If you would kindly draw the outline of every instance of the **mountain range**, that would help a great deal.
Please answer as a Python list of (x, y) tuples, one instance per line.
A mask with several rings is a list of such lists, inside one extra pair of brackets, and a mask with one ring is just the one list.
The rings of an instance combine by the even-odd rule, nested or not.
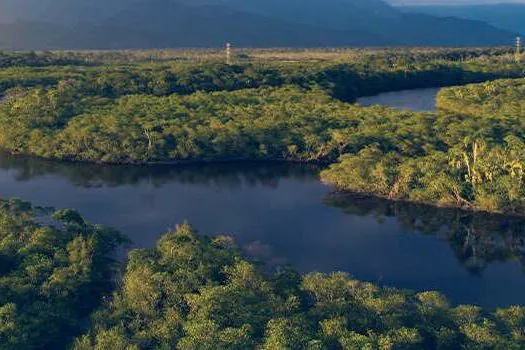
[(240, 47), (289, 47), (435, 45), (452, 46), (466, 45), (475, 46), (509, 44), (516, 35), (512, 30), (500, 29), (480, 21), (407, 12), (389, 5), (381, 0), (112, 0), (0, 0), (0, 49), (114, 49), (194, 47), (221, 47), (228, 40)]
[(408, 6), (400, 7), (401, 10), (412, 13), (423, 13), (443, 17), (454, 17), (466, 19), (482, 21), (499, 28), (520, 33), (525, 35), (525, 4), (513, 3), (501, 3), (499, 4), (463, 5), (445, 6)]

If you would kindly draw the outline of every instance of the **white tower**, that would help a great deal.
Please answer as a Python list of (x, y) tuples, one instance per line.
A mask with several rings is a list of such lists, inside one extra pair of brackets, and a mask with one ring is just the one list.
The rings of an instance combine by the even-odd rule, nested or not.
[(231, 65), (232, 63), (232, 46), (230, 42), (226, 43), (226, 63), (227, 65)]
[(521, 37), (517, 37), (516, 42), (516, 51), (515, 58), (517, 63), (520, 63), (521, 61)]

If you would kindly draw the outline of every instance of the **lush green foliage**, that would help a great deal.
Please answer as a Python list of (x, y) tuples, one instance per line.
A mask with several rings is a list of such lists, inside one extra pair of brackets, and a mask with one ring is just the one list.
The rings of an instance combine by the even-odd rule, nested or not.
[(413, 158), (401, 156), (394, 152), (385, 153), (373, 146), (364, 149), (357, 154), (349, 154), (341, 157), (340, 161), (322, 174), (324, 180), (340, 188), (355, 192), (362, 192), (379, 195), (388, 198), (423, 202), (446, 206), (456, 206), (489, 211), (501, 211), (523, 215), (525, 211), (525, 177), (523, 171), (525, 164), (525, 146), (522, 141), (514, 137), (508, 137), (504, 145), (491, 147), (481, 141), (476, 141), (452, 148), (447, 152), (431, 152), (425, 156)]
[(240, 256), (230, 238), (224, 237), (213, 238), (197, 236), (186, 223), (163, 237), (155, 249), (132, 251), (122, 285), (105, 307), (94, 315), (93, 331), (75, 341), (74, 349), (104, 349), (108, 347), (119, 349), (185, 349), (208, 348), (233, 349), (259, 348), (270, 349), (421, 349), (484, 348), (517, 349), (525, 346), (525, 309), (518, 306), (489, 313), (475, 306), (450, 307), (443, 296), (435, 292), (415, 293), (377, 286), (352, 280), (344, 273), (299, 275), (289, 268), (279, 268), (272, 274), (263, 273), (254, 265)]
[(346, 190), (376, 194), (388, 198), (424, 202), (447, 206), (455, 206), (488, 211), (497, 211), (525, 215), (524, 169), (525, 165), (525, 145), (524, 102), (525, 92), (523, 79), (502, 80), (475, 85), (443, 89), (438, 96), (438, 113), (432, 127), (437, 133), (436, 141), (443, 146), (438, 150), (425, 149), (423, 156), (407, 157), (398, 152), (371, 145), (358, 152), (342, 156), (339, 162), (323, 173), (324, 180)]
[(123, 239), (120, 235), (113, 231), (86, 223), (77, 212), (70, 210), (57, 211), (50, 217), (45, 213), (33, 208), (27, 203), (16, 200), (2, 201), (0, 203), (0, 349), (45, 349), (61, 347), (71, 338), (83, 330), (89, 315), (100, 303), (101, 297), (109, 291), (112, 286), (113, 266), (111, 256)]
[(442, 89), (439, 94), (437, 100), (437, 105), (439, 109), (480, 117), (486, 117), (496, 115), (501, 118), (505, 118), (510, 119), (514, 122), (523, 122), (522, 120), (525, 115), (525, 79), (503, 79), (480, 84), (473, 84), (464, 86)]
[[(112, 297), (103, 299), (112, 285), (113, 262), (108, 258), (122, 238), (112, 231), (87, 224), (77, 212), (70, 210), (55, 211), (50, 218), (43, 209), (34, 209), (25, 202), (11, 200), (1, 202), (0, 299), (0, 349), (65, 348), (72, 336), (87, 328), (71, 345), (76, 349), (162, 349), (166, 348), (193, 349), (197, 348), (338, 349), (368, 348), (372, 349), (477, 348), (519, 349), (525, 346), (525, 309), (517, 306), (492, 312), (468, 305), (450, 307), (445, 297), (436, 292), (417, 293), (378, 286), (353, 280), (343, 273), (300, 275), (289, 267), (279, 267), (272, 272), (266, 271), (242, 257), (231, 238), (223, 236), (211, 237), (197, 235), (188, 224), (181, 225), (161, 238), (156, 248), (130, 251), (122, 281)], [(434, 214), (428, 220), (421, 216), (427, 227), (442, 226)], [(98, 305), (102, 305), (92, 316), (91, 324), (85, 318)], [(485, 224), (481, 224), (481, 230), (489, 230)], [(491, 253), (497, 258), (500, 250)], [(495, 246), (489, 242), (487, 248)]]
[(53, 66), (76, 65), (85, 65), (86, 61), (82, 59), (74, 57), (73, 53), (61, 53), (41, 52), (37, 53), (35, 52), (23, 53), (13, 52), (9, 53), (5, 52), (0, 52), (0, 68), (4, 68), (16, 66), (27, 66), (36, 67)]
[(364, 145), (373, 142), (381, 142), (387, 148), (394, 148), (410, 155), (419, 153), (433, 132), (426, 129), (430, 123), (427, 117), (415, 114), (405, 115), (399, 112), (383, 109), (366, 109), (332, 99), (319, 90), (307, 91), (294, 87), (271, 89), (253, 89), (208, 94), (198, 93), (187, 96), (173, 95), (166, 97), (138, 95), (125, 96), (115, 101), (97, 97), (82, 98), (74, 89), (62, 84), (55, 90), (33, 90), (6, 97), (0, 119), (5, 128), (0, 133), (0, 144), (14, 151), (52, 158), (112, 162), (116, 163), (162, 161), (247, 159), (311, 160), (333, 160), (344, 150), (360, 149)]
[(237, 65), (228, 66), (223, 64), (224, 54), (216, 51), (162, 52), (132, 52), (42, 53), (12, 54), (0, 53), (0, 91), (17, 86), (54, 86), (60, 81), (72, 79), (82, 83), (82, 94), (87, 95), (93, 94), (112, 98), (128, 94), (144, 94), (165, 95), (173, 93), (192, 93), (198, 91), (214, 91), (295, 84), (303, 86), (319, 85), (339, 99), (352, 100), (358, 96), (399, 89), (443, 85), (454, 85), (487, 80), (499, 77), (522, 77), (522, 69), (513, 62), (505, 49), (465, 49), (445, 50), (414, 49), (410, 50), (390, 50), (278, 51), (248, 50), (238, 53)]
[[(365, 108), (347, 103), (357, 96), (392, 89), (433, 85), (434, 78), (447, 85), (523, 75), (520, 67), (497, 57), (487, 58), (472, 52), (452, 51), (438, 53), (423, 51), (417, 54), (355, 53), (355, 61), (291, 63), (279, 62), (251, 63), (229, 66), (218, 63), (141, 62), (92, 54), (81, 64), (82, 54), (69, 61), (57, 54), (1, 56), (6, 68), (0, 71), (0, 85), (6, 92), (0, 107), (0, 145), (13, 153), (31, 154), (49, 158), (115, 163), (238, 160), (340, 161), (322, 174), (322, 178), (341, 189), (410, 201), (519, 214), (525, 213), (525, 125), (522, 120), (523, 80), (501, 81), (445, 90), (439, 96), (439, 113), (402, 112), (380, 107)], [(76, 349), (223, 348), (313, 349), (340, 348), (400, 349), (423, 348), (525, 348), (525, 311), (521, 306), (490, 312), (471, 306), (450, 307), (444, 297), (434, 292), (412, 293), (355, 281), (342, 273), (302, 275), (283, 267), (270, 275), (242, 257), (229, 237), (198, 237), (187, 224), (162, 237), (156, 249), (132, 251), (121, 285), (93, 316), (93, 326), (73, 343)], [(0, 348), (57, 348), (90, 326), (86, 316), (99, 305), (111, 286), (113, 263), (109, 256), (123, 239), (117, 233), (85, 222), (75, 211), (58, 211), (51, 217), (21, 201), (1, 201), (0, 206)], [(477, 235), (477, 241), (469, 236), (479, 225), (468, 225), (469, 238), (451, 233), (449, 239), (457, 241), (460, 258), (471, 258), (464, 251), (478, 243), (477, 255), (487, 260), (505, 257), (519, 259), (517, 243), (507, 249), (486, 233)], [(124, 169), (130, 184), (141, 174)], [(93, 175), (81, 171), (80, 179), (89, 185)], [(454, 61), (463, 55), (479, 56), (463, 62)]]
[[(416, 51), (342, 52), (325, 61), (290, 62), (268, 61), (229, 66), (217, 63), (178, 63), (171, 62), (138, 63), (114, 62), (103, 56), (85, 57), (92, 64), (84, 66), (13, 67), (0, 71), (0, 83), (4, 88), (19, 86), (8, 91), (0, 108), (0, 145), (9, 151), (60, 159), (118, 163), (172, 162), (176, 161), (259, 159), (307, 161), (312, 160), (334, 161), (343, 150), (357, 151), (372, 142), (389, 143), (384, 148), (413, 148), (408, 154), (420, 153), (423, 142), (402, 141), (408, 135), (423, 139), (431, 137), (429, 130), (420, 137), (416, 120), (426, 117), (414, 116), (402, 117), (401, 113), (384, 110), (369, 110), (344, 104), (336, 100), (352, 101), (358, 96), (387, 90), (434, 85), (434, 80), (446, 85), (490, 79), (499, 76), (518, 76), (522, 74), (518, 66), (507, 61), (504, 55), (488, 57), (485, 50)], [(40, 87), (23, 89), (35, 85)]]

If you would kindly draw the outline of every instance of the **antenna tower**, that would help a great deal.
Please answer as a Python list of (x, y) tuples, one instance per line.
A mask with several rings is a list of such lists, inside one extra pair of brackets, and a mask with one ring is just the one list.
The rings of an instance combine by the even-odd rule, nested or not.
[(230, 42), (226, 43), (226, 63), (227, 65), (231, 65), (232, 63), (232, 46)]
[(516, 55), (515, 53), (516, 62), (519, 63), (521, 62), (521, 37), (517, 37), (516, 40)]

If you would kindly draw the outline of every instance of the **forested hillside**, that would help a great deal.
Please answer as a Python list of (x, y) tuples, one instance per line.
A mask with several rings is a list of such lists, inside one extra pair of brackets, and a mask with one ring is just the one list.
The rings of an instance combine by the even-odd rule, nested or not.
[(382, 1), (340, 0), (277, 1), (197, 0), (128, 0), (87, 2), (78, 0), (65, 1), (5, 0), (0, 5), (0, 49), (112, 49), (186, 47), (222, 47), (227, 40), (241, 47), (310, 47), (347, 46), (424, 45), (469, 46), (505, 45), (512, 41), (515, 33), (493, 27), (482, 22), (456, 19), (445, 19), (424, 15), (403, 13)]
[(309, 47), (342, 45), (346, 46), (365, 45), (367, 40), (375, 44), (385, 44), (376, 36), (350, 36), (340, 31), (304, 25), (297, 25), (248, 13), (244, 14), (224, 7), (214, 6), (193, 7), (180, 4), (167, 0), (144, 1), (114, 14), (111, 18), (93, 22), (89, 18), (85, 21), (73, 24), (23, 20), (10, 23), (0, 23), (0, 48), (20, 50), (26, 49), (143, 49), (177, 47), (221, 47), (227, 41), (234, 41), (238, 46), (253, 47), (294, 46)]
[(233, 8), (270, 17), (344, 31), (350, 34), (360, 31), (375, 35), (381, 38), (389, 44), (406, 45), (483, 45), (483, 40), (487, 43), (493, 40), (498, 40), (495, 34), (494, 29), (481, 22), (470, 21), (448, 18), (438, 18), (427, 15), (407, 13), (400, 11), (381, 0), (330, 0), (326, 1), (312, 0), (297, 0), (281, 1), (277, 0), (259, 1), (227, 0), (198, 0), (199, 3), (220, 4)]

